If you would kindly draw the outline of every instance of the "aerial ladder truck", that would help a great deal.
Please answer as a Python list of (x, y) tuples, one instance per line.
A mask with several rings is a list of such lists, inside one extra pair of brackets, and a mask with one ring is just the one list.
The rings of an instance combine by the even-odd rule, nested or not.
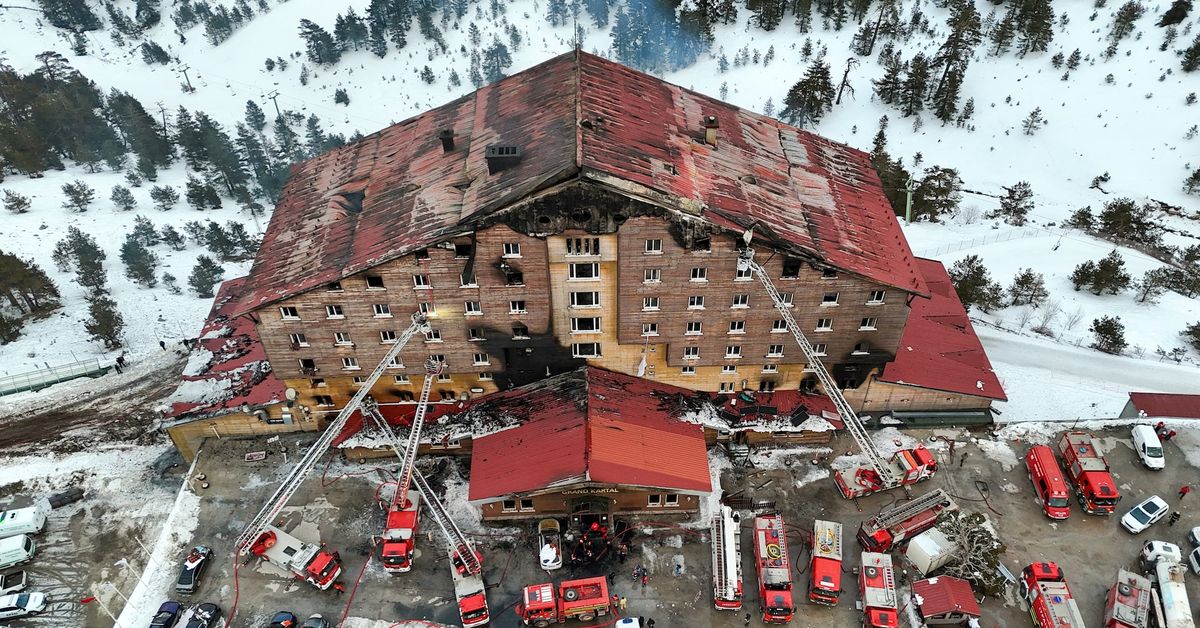
[(750, 270), (757, 276), (806, 357), (808, 368), (816, 374), (827, 395), (833, 402), (847, 429), (867, 459), (867, 464), (844, 469), (833, 469), (833, 475), (843, 498), (851, 499), (916, 483), (932, 476), (936, 470), (936, 461), (930, 452), (922, 445), (909, 449), (900, 450), (889, 460), (880, 453), (867, 434), (866, 429), (842, 394), (839, 387), (824, 366), (793, 316), (789, 304), (785, 302), (762, 266), (754, 261), (754, 251), (749, 247), (754, 231), (748, 230), (743, 235), (743, 242), (738, 261), (738, 270)]
[(414, 313), (411, 325), (402, 333), (383, 359), (363, 382), (353, 397), (329, 424), (325, 430), (284, 479), (271, 497), (249, 523), (235, 543), (235, 554), (256, 556), (290, 572), (296, 577), (324, 590), (331, 586), (343, 569), (335, 553), (326, 552), (319, 544), (304, 542), (273, 525), (277, 517), (343, 430), (353, 412), (361, 407), (370, 390), (393, 360), (416, 333), (430, 330), (426, 317), (420, 313)]

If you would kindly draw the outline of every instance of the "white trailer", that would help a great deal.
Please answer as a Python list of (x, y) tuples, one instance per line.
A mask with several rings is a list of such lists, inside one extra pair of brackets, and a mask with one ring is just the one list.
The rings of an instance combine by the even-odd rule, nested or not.
[(1154, 605), (1155, 612), (1160, 614), (1158, 624), (1161, 628), (1196, 628), (1190, 606), (1185, 583), (1187, 568), (1183, 563), (1163, 556), (1155, 564), (1156, 585), (1152, 590), (1152, 597), (1156, 598)]
[(932, 572), (942, 567), (950, 561), (958, 548), (957, 544), (952, 541), (940, 529), (934, 528), (913, 537), (901, 552), (908, 560), (923, 576), (927, 576)]
[(43, 530), (51, 508), (48, 500), (42, 499), (31, 506), (4, 511), (0, 511), (0, 539), (7, 538), (23, 534), (28, 535), (38, 534)]

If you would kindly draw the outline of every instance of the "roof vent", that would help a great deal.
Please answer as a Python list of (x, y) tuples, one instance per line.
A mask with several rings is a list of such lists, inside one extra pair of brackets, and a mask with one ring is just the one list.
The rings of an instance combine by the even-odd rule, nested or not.
[(719, 126), (720, 126), (716, 116), (710, 115), (704, 118), (705, 138), (705, 143), (715, 147), (717, 146), (717, 138)]
[(444, 129), (439, 132), (438, 137), (441, 141), (444, 153), (448, 153), (453, 151), (455, 146), (454, 142), (455, 132), (451, 129)]
[(494, 144), (486, 146), (485, 157), (488, 168), (489, 174), (494, 174), (519, 163), (521, 156), (521, 150), (519, 146), (513, 145), (502, 145)]

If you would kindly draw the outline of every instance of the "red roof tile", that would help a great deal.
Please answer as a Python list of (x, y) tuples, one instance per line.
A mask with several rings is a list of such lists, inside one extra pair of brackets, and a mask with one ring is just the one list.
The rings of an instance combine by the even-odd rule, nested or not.
[[(924, 294), (926, 287), (867, 154), (580, 51), (560, 56), (346, 146), (294, 166), (250, 274), (253, 292), (243, 299), (243, 311), (252, 310), (473, 229), (474, 224), (538, 190), (574, 177), (599, 182), (701, 218), (737, 234), (753, 226), (760, 239), (825, 260), (829, 264), (906, 291)], [(523, 151), (519, 164), (489, 175), (483, 155), (488, 143), (518, 143)], [(712, 115), (721, 125), (716, 149), (702, 142), (701, 118)], [(454, 129), (456, 150), (444, 154), (437, 136), (442, 129)]]
[(932, 578), (915, 581), (912, 586), (913, 595), (921, 598), (918, 607), (922, 617), (927, 618), (952, 612), (964, 613), (976, 617), (981, 617), (981, 610), (970, 584), (966, 581), (952, 576), (940, 576)]
[(910, 314), (894, 360), (886, 364), (879, 381), (902, 384), (999, 400), (1007, 400), (1000, 382), (994, 372), (962, 304), (954, 290), (944, 266), (936, 260), (918, 258), (916, 262), (930, 290), (930, 297), (913, 299)]
[(585, 368), (553, 379), (557, 383), (546, 387), (546, 381), (533, 384), (527, 418), (520, 426), (473, 439), (469, 500), (476, 501), (579, 482), (633, 485), (708, 493), (711, 489), (706, 447), (701, 427), (674, 419), (671, 401), (676, 395), (690, 391), (592, 367)]
[(1190, 394), (1148, 393), (1131, 392), (1130, 398), (1136, 409), (1150, 417), (1200, 418), (1200, 395)]

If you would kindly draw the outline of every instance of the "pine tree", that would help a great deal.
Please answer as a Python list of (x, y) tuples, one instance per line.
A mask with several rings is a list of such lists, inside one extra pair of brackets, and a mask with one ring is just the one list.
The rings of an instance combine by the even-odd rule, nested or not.
[(23, 327), (23, 320), (19, 318), (11, 318), (0, 312), (0, 346), (14, 341), (19, 338)]
[[(960, 128), (964, 127), (970, 120), (974, 114), (975, 106), (973, 98), (969, 98), (964, 104), (956, 119), (956, 125)], [(972, 126), (969, 130), (973, 130)]]
[(1022, 129), (1024, 134), (1030, 136), (1034, 135), (1046, 122), (1046, 121), (1039, 106), (1032, 111), (1022, 122)]
[(1164, 266), (1146, 271), (1141, 279), (1134, 283), (1136, 292), (1135, 300), (1139, 303), (1147, 303), (1154, 304), (1172, 283), (1172, 270)]
[(225, 231), (229, 239), (237, 249), (238, 256), (243, 259), (249, 258), (253, 257), (258, 248), (259, 244), (258, 240), (249, 234), (243, 223), (235, 221), (227, 221), (225, 225)]
[(1010, 187), (1004, 187), (1005, 194), (1000, 200), (1000, 205), (998, 209), (987, 216), (991, 218), (1001, 218), (1010, 225), (1020, 226), (1025, 224), (1029, 213), (1034, 207), (1032, 189), (1028, 182), (1022, 181)]
[(224, 275), (224, 270), (206, 255), (200, 255), (188, 279), (189, 286), (202, 298), (211, 298), (214, 292), (214, 288)]
[(61, 206), (66, 209), (81, 213), (86, 212), (88, 207), (95, 198), (95, 191), (83, 181), (77, 179), (73, 181), (62, 185), (61, 189), (66, 198)]
[(1094, 335), (1094, 341), (1091, 347), (1106, 353), (1119, 354), (1127, 345), (1124, 335), (1125, 328), (1120, 317), (1101, 316), (1093, 321), (1089, 329)]
[(881, 101), (887, 104), (895, 104), (899, 99), (904, 87), (903, 75), (905, 67), (899, 51), (891, 48), (885, 48), (880, 55), (881, 63), (884, 67), (884, 73), (882, 77), (874, 81), (874, 91)]
[(160, 239), (160, 234), (149, 219), (139, 214), (135, 217), (133, 230), (129, 237), (133, 238), (144, 246), (153, 246), (159, 243)]
[(482, 60), (482, 70), (485, 78), (488, 83), (493, 83), (505, 77), (505, 69), (513, 63), (507, 47), (497, 39), (487, 49), (484, 53)]
[(177, 278), (171, 273), (163, 273), (161, 279), (163, 284), (169, 291), (172, 295), (179, 295), (182, 291), (177, 282)]
[(1190, 345), (1196, 350), (1200, 351), (1200, 321), (1187, 326), (1181, 333), (1181, 334)]
[(173, 227), (169, 225), (164, 225), (160, 231), (161, 241), (173, 250), (180, 251), (186, 249), (186, 243), (183, 236)]
[(784, 108), (781, 112), (780, 116), (790, 124), (797, 124), (803, 127), (818, 124), (824, 115), (831, 110), (836, 93), (831, 81), (830, 68), (823, 58), (818, 58), (809, 65), (803, 78), (790, 89), (784, 100)]
[(1200, 191), (1200, 168), (1196, 168), (1184, 181), (1183, 186), (1184, 191), (1189, 194), (1194, 194)]
[[(942, 67), (941, 76), (933, 90), (935, 98), (944, 96), (942, 92), (950, 87), (948, 83), (955, 77), (954, 102), (957, 102), (957, 89), (961, 84), (974, 49), (981, 40), (981, 18), (972, 0), (954, 0), (950, 5), (950, 15), (946, 23), (950, 30), (948, 37), (931, 60), (930, 67)], [(953, 113), (953, 105), (947, 117), (941, 119), (946, 122)]]
[(150, 196), (154, 203), (155, 208), (161, 211), (166, 211), (172, 209), (177, 203), (179, 199), (179, 193), (171, 186), (164, 185), (162, 186), (153, 186), (150, 192)]
[(354, 7), (350, 7), (344, 17), (339, 14), (336, 19), (334, 34), (338, 47), (342, 50), (346, 50), (352, 47), (356, 51), (368, 41), (369, 30), (365, 21), (355, 13)]
[(567, 6), (566, 0), (548, 0), (546, 18), (550, 25), (554, 27), (560, 26), (569, 22), (571, 14)]
[(7, 300), (10, 306), (22, 315), (49, 311), (58, 307), (60, 295), (56, 286), (44, 271), (31, 260), (23, 260), (14, 255), (0, 251), (0, 296)]
[(54, 256), (57, 265), (63, 270), (68, 270), (71, 264), (76, 270), (78, 283), (94, 292), (102, 291), (107, 280), (103, 265), (107, 255), (98, 245), (93, 237), (82, 232), (79, 228), (72, 226), (68, 230), (67, 237), (56, 245)]
[(266, 117), (262, 109), (252, 100), (247, 100), (245, 107), (245, 120), (247, 125), (256, 132), (260, 132), (266, 127)]
[(970, 255), (954, 263), (949, 272), (949, 275), (958, 297), (967, 310), (974, 306), (985, 312), (1000, 308), (1002, 301), (1003, 290), (1000, 285), (991, 279), (990, 274), (978, 256)]
[(148, 29), (158, 24), (161, 19), (158, 0), (137, 0), (135, 6), (135, 19), (138, 25), (143, 29)]
[(10, 190), (5, 189), (3, 203), (6, 210), (10, 212), (18, 214), (27, 213), (32, 205), (29, 197), (16, 193)]
[(1017, 25), (1018, 3), (1014, 3), (1010, 4), (1010, 8), (992, 30), (989, 36), (992, 45), (991, 53), (996, 56), (1002, 55), (1010, 49), (1017, 32)]
[(101, 29), (101, 24), (99, 17), (90, 9), (86, 3), (69, 0), (38, 0), (44, 15), (53, 26), (77, 33)]
[(1075, 291), (1079, 291), (1084, 285), (1089, 285), (1093, 282), (1096, 275), (1096, 266), (1095, 262), (1089, 260), (1081, 263), (1076, 266), (1069, 277)]
[(341, 49), (331, 34), (313, 22), (306, 19), (301, 19), (299, 29), (301, 38), (305, 41), (305, 47), (306, 57), (311, 61), (319, 65), (328, 65), (336, 63), (340, 59)]
[(919, 52), (908, 65), (908, 69), (901, 93), (899, 95), (899, 103), (905, 117), (911, 116), (922, 110), (924, 106), (925, 95), (928, 89), (929, 73), (929, 66), (926, 57)]
[(119, 209), (123, 211), (130, 211), (137, 206), (137, 202), (132, 193), (128, 188), (120, 185), (115, 185), (112, 189), (110, 197), (111, 202)]
[[(334, 99), (335, 104), (349, 105), (350, 101), (347, 91), (343, 88), (336, 88)], [(458, 74), (452, 73), (452, 77), (456, 79)]]
[(1118, 251), (1113, 250), (1110, 254), (1097, 263), (1095, 273), (1092, 279), (1091, 291), (1096, 295), (1100, 295), (1102, 291), (1106, 290), (1111, 294), (1116, 294), (1130, 285), (1132, 278), (1124, 269), (1125, 263)]
[(213, 221), (207, 221), (204, 237), (204, 246), (215, 255), (218, 260), (223, 261), (229, 261), (237, 257), (238, 244), (231, 239), (230, 236), (220, 224)]
[(125, 180), (129, 187), (140, 188), (143, 182), (142, 177), (136, 172), (131, 170), (126, 172), (125, 176)]
[(420, 73), (421, 80), (427, 84), (432, 84), (435, 82), (436, 78), (431, 68), (427, 65), (425, 65)]
[(1097, 217), (1095, 228), (1098, 233), (1111, 237), (1154, 247), (1160, 246), (1162, 239), (1163, 227), (1155, 218), (1155, 211), (1150, 203), (1139, 205), (1131, 199), (1122, 197), (1108, 202)]
[(159, 263), (158, 256), (147, 248), (145, 244), (134, 234), (130, 234), (122, 245), (120, 257), (126, 268), (125, 273), (130, 280), (144, 287), (153, 288), (157, 283), (157, 277), (156, 270)]
[(938, 222), (942, 216), (956, 210), (961, 200), (961, 180), (956, 169), (932, 166), (924, 171), (920, 184), (913, 193), (912, 208), (913, 218), (917, 220), (924, 218), (932, 222)]
[(1066, 64), (1067, 69), (1072, 71), (1078, 68), (1082, 59), (1082, 52), (1077, 48), (1067, 57)]
[(90, 319), (85, 322), (85, 329), (92, 339), (103, 342), (106, 348), (118, 348), (122, 346), (121, 337), (124, 327), (123, 317), (117, 310), (115, 302), (104, 292), (93, 293), (88, 298)]
[(747, 3), (747, 7), (754, 16), (751, 20), (751, 23), (766, 31), (772, 31), (779, 25), (785, 12), (786, 4), (783, 0), (753, 0)]
[(189, 175), (185, 187), (185, 197), (189, 205), (198, 211), (202, 211), (206, 209), (218, 209), (223, 205), (220, 197), (213, 186), (207, 182), (199, 179), (192, 175)]
[(1049, 295), (1045, 285), (1043, 274), (1033, 272), (1033, 268), (1025, 268), (1018, 272), (1008, 290), (1011, 306), (1027, 304), (1037, 307), (1041, 305)]
[(1188, 15), (1192, 9), (1192, 0), (1174, 0), (1168, 9), (1161, 17), (1157, 24), (1160, 27), (1165, 27), (1180, 24)]
[(939, 90), (934, 93), (933, 100), (934, 116), (944, 123), (943, 125), (953, 121), (958, 110), (958, 102), (962, 79), (962, 74), (957, 71), (953, 71), (945, 76)]
[(1023, 57), (1030, 52), (1045, 52), (1053, 38), (1053, 28), (1055, 16), (1050, 0), (1025, 0), (1020, 3), (1021, 10), (1018, 17), (1018, 28), (1021, 34), (1018, 46), (1018, 54)]
[(1200, 34), (1198, 34), (1190, 45), (1183, 52), (1181, 64), (1182, 68), (1185, 72), (1192, 72), (1200, 68)]
[(143, 62), (149, 65), (166, 65), (170, 63), (171, 59), (169, 54), (162, 47), (152, 40), (147, 40), (142, 44), (141, 51)]

